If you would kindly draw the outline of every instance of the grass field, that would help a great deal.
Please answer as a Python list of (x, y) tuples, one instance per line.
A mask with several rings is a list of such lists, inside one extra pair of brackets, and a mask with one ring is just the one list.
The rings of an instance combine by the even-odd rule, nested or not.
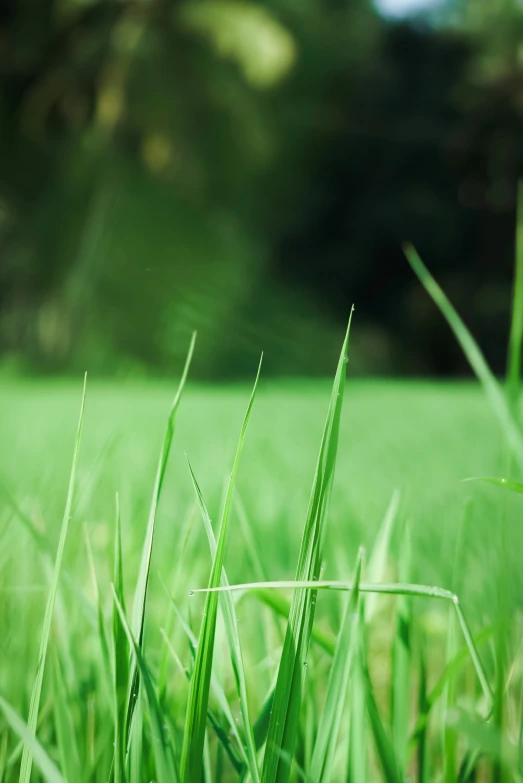
[[(241, 780), (271, 783), (303, 779), (312, 782), (522, 780), (523, 665), (521, 645), (523, 498), (500, 487), (461, 479), (513, 473), (512, 458), (492, 407), (477, 384), (369, 383), (348, 379), (343, 393), (344, 363), (341, 359), (330, 402), (332, 383), (259, 383), (239, 460), (238, 439), (251, 390), (247, 387), (197, 387), (189, 383), (173, 416), (176, 424), (172, 446), (163, 438), (174, 391), (166, 384), (89, 383), (73, 494), (68, 485), (82, 382), (5, 381), (0, 390), (0, 637), (2, 648), (0, 676), (0, 781), (86, 781), (213, 783)], [(233, 583), (299, 580), (299, 586), (198, 593), (199, 588), (225, 586)], [(165, 475), (154, 491), (162, 441)], [(386, 585), (387, 595), (376, 595), (371, 584)], [(151, 497), (158, 499), (157, 513), (150, 515)], [(430, 596), (432, 585), (451, 592)], [(310, 589), (333, 579), (342, 584)], [(336, 461), (330, 507), (327, 502)]]

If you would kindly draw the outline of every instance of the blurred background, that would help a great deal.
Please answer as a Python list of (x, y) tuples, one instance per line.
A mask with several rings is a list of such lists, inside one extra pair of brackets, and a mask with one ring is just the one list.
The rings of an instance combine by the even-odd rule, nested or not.
[(87, 369), (96, 376), (168, 375), (178, 372), (193, 328), (199, 332), (194, 372), (202, 380), (252, 379), (260, 351), (264, 349), (266, 376), (331, 376), (352, 302), (357, 306), (351, 345), (352, 372), (361, 375), (462, 376), (468, 368), (450, 332), (408, 267), (400, 247), (410, 239), (471, 328), (497, 372), (504, 371), (510, 309), (518, 178), (523, 174), (523, 2), (517, 0), (87, 0), (2, 0), (0, 7), (0, 373), (76, 373)]

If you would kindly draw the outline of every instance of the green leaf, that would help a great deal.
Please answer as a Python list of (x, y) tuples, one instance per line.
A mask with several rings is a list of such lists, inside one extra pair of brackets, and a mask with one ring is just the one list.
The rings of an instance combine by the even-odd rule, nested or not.
[[(72, 510), (76, 477), (76, 472), (80, 448), (85, 405), (87, 376), (85, 375), (78, 426), (76, 436), (66, 504), (60, 534), (53, 575), (45, 613), (41, 636), (37, 672), (32, 692), (27, 726), (27, 730), (34, 736), (36, 731), (45, 666), (53, 613), (58, 589), (62, 562)], [(25, 742), (22, 755), (20, 774), (19, 779), (20, 783), (30, 783), (33, 756), (32, 751), (32, 744)]]
[(359, 585), (362, 562), (362, 550), (360, 550), (356, 564), (353, 588), (350, 594), (338, 637), (328, 683), (324, 707), (321, 715), (309, 773), (310, 783), (329, 783), (332, 777), (334, 753), (342, 719), (345, 698), (354, 654), (359, 642), (358, 624), (359, 616)]
[[(218, 596), (213, 592), (209, 592), (206, 598), (204, 613), (194, 668), (191, 679), (181, 758), (181, 771), (182, 783), (193, 783), (200, 780), (202, 768), (202, 762), (214, 647), (218, 604)], [(222, 516), (216, 552), (212, 567), (209, 583), (210, 588), (219, 586), (222, 574), (230, 510), (235, 482), (247, 428), (253, 405), (261, 368), (261, 360), (258, 371), (243, 423), (234, 461)]]
[[(310, 639), (314, 620), (316, 592), (297, 589), (293, 595), (283, 650), (280, 663), (263, 765), (262, 778), (263, 783), (287, 783), (291, 767), (281, 757), (293, 757), (297, 734), (299, 715)], [(301, 546), (295, 581), (317, 580), (320, 573), (326, 529), (326, 518), (335, 469), (346, 369), (348, 342), (352, 312), (339, 360), (313, 484)]]

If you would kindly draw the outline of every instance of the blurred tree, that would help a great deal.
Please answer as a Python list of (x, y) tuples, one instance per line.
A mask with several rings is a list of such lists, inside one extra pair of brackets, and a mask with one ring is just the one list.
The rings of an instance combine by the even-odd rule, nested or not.
[(515, 185), (522, 166), (521, 7), (506, 1), (501, 13), (493, 17), (490, 3), (452, 4), (436, 26), (386, 24), (367, 0), (266, 0), (85, 0), (3, 0), (0, 19), (0, 353), (22, 355), (36, 367), (58, 370), (88, 366), (101, 372), (134, 371), (147, 366), (166, 371), (183, 352), (190, 329), (200, 329), (198, 373), (211, 377), (251, 372), (259, 348), (267, 348), (268, 369), (277, 372), (328, 372), (332, 358), (321, 350), (314, 365), (306, 344), (337, 343), (327, 335), (342, 330), (352, 300), (361, 305), (359, 370), (461, 372), (462, 363), (437, 316), (419, 295), (398, 249), (405, 238), (413, 239), (449, 288), (499, 366), (509, 297)]

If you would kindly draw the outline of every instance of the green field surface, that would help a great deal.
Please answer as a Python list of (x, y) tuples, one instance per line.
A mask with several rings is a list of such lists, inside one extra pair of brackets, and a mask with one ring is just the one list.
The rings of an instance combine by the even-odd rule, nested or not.
[[(359, 546), (365, 546), (363, 581), (390, 503), (397, 506), (377, 582), (407, 581), (457, 591), (492, 686), (496, 679), (495, 627), (501, 601), (515, 624), (521, 608), (522, 497), (464, 478), (503, 475), (508, 455), (496, 421), (478, 385), (351, 381), (349, 369), (341, 420), (337, 460), (320, 579), (352, 581)], [(125, 602), (132, 607), (159, 452), (174, 390), (168, 383), (106, 383), (89, 381), (76, 488), (47, 653), (37, 735), (49, 759), (67, 780), (107, 781), (113, 773), (114, 731), (112, 592), (116, 491), (120, 501)], [(0, 391), (1, 641), (0, 695), (26, 720), (36, 671), (42, 625), (65, 502), (81, 394), (81, 381), (5, 381)], [(205, 596), (189, 593), (207, 586), (212, 562), (188, 467), (188, 457), (216, 528), (250, 391), (248, 386), (206, 387), (188, 385), (182, 398), (157, 515), (145, 616), (145, 656), (174, 749), (174, 781), (179, 774), (189, 686), (180, 666), (191, 669), (193, 655), (182, 623), (187, 623), (198, 637)], [(263, 380), (262, 375), (247, 432), (232, 503), (224, 561), (230, 583), (294, 579), (311, 487), (331, 389), (329, 382), (276, 383)], [(365, 632), (368, 665), (385, 737), (399, 757), (388, 770), (371, 720), (362, 744), (367, 767), (356, 768), (370, 780), (436, 779), (457, 780), (459, 763), (468, 756), (449, 730), (446, 690), (430, 714), (421, 769), (416, 737), (407, 747), (405, 737), (414, 730), (419, 710), (420, 654), (428, 665), (427, 690), (436, 685), (449, 659), (449, 602), (426, 597), (367, 596), (360, 603), (374, 602)], [(370, 721), (355, 714), (353, 674), (346, 696), (330, 771), (316, 775), (312, 750), (328, 688), (331, 654), (313, 641), (309, 651), (294, 765), (281, 764), (273, 779), (358, 780), (349, 750), (356, 723)], [(234, 594), (252, 724), (276, 681), (286, 622), (249, 590)], [(236, 744), (213, 687), (209, 701), (233, 747), (228, 749), (208, 723), (203, 778), (210, 781), (250, 779), (230, 761)], [(140, 771), (128, 769), (129, 780), (169, 780), (169, 773), (159, 770), (148, 703), (144, 696)], [(219, 619), (212, 667), (235, 716), (241, 715), (223, 622)], [(344, 594), (319, 591), (315, 616), (316, 632), (334, 646), (340, 630)], [(452, 683), (458, 708), (486, 710), (473, 663), (466, 655)], [(21, 750), (6, 725), (0, 726), (0, 770), (5, 781), (17, 780)], [(406, 607), (410, 632), (401, 683), (404, 717), (397, 717), (398, 659), (395, 631)], [(520, 696), (513, 696), (502, 709), (510, 740), (519, 723)], [(520, 687), (520, 652), (507, 641), (505, 664)], [(462, 718), (464, 731), (474, 750), (481, 729)], [(455, 651), (467, 651), (459, 631), (454, 628)], [(179, 661), (172, 659), (162, 633), (164, 629)], [(281, 589), (270, 594), (290, 598), (293, 590)], [(513, 752), (498, 770), (512, 769)], [(448, 752), (458, 754), (449, 772)], [(94, 586), (89, 550), (99, 586)], [(475, 774), (481, 774), (481, 760), (475, 760)], [(496, 744), (495, 730), (487, 741)]]

